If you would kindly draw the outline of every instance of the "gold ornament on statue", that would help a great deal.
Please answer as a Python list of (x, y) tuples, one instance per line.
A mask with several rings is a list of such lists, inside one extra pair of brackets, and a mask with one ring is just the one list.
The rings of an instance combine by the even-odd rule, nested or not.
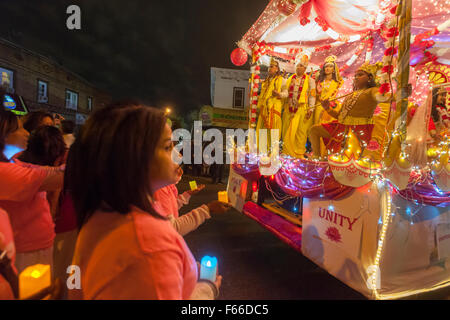
[(366, 62), (367, 63), (362, 64), (358, 70), (361, 70), (367, 73), (372, 75), (375, 80), (377, 73), (382, 67), (382, 63), (379, 62), (374, 64), (370, 64)]
[(336, 76), (336, 80), (341, 83), (343, 82), (342, 78), (340, 76), (339, 69), (336, 62), (337, 61), (337, 57), (335, 55), (331, 55), (326, 58), (324, 62), (324, 66), (323, 68), (329, 64), (333, 65), (334, 67), (334, 72)]
[(279, 63), (276, 59), (272, 58), (271, 57), (270, 66), (275, 66), (279, 68)]
[(309, 58), (308, 55), (304, 54), (300, 54), (296, 56), (295, 62), (295, 66), (299, 65), (300, 64), (304, 66), (305, 67), (307, 67), (309, 62)]

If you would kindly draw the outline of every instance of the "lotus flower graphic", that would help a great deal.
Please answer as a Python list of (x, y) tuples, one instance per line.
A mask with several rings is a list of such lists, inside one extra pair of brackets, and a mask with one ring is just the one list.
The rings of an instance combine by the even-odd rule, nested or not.
[(341, 242), (341, 236), (338, 229), (334, 227), (330, 227), (326, 230), (325, 235), (332, 241), (337, 242)]

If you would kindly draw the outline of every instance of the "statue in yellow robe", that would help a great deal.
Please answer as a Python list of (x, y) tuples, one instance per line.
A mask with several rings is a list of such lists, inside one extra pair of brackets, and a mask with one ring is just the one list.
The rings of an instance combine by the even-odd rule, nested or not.
[[(340, 76), (338, 67), (336, 63), (337, 57), (332, 55), (326, 58), (323, 66), (320, 71), (318, 78), (316, 80), (317, 97), (319, 101), (329, 100), (335, 98), (339, 89), (343, 83), (343, 80)], [(320, 103), (315, 107), (314, 118), (314, 125), (329, 123), (336, 119), (327, 112), (324, 109)], [(326, 156), (327, 152), (325, 145), (321, 138), (321, 155), (322, 157)], [(336, 100), (329, 107), (338, 112), (340, 105)]]
[[(267, 79), (262, 84), (257, 107), (259, 114), (256, 130), (257, 137), (259, 141), (259, 133), (260, 129), (267, 129), (267, 148), (271, 147), (271, 129), (279, 130), (278, 133), (278, 139), (281, 139), (282, 119), (281, 120), (282, 106), (282, 102), (281, 93), (284, 80), (280, 73), (279, 63), (276, 60), (272, 59), (268, 72), (269, 74)], [(258, 145), (261, 146), (261, 141)]]
[(296, 73), (289, 78), (281, 96), (285, 99), (283, 114), (283, 128), (282, 132), (283, 144), (283, 153), (296, 158), (303, 158), (306, 151), (307, 134), (313, 122), (313, 114), (315, 103), (315, 82), (310, 76), (306, 74), (306, 70), (308, 63), (308, 56), (304, 55), (301, 59), (296, 61)]

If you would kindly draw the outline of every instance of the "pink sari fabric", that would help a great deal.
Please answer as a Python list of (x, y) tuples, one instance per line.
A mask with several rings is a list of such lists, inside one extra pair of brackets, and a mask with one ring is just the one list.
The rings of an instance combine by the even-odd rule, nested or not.
[(319, 17), (325, 21), (333, 30), (341, 34), (349, 35), (360, 34), (370, 31), (373, 27), (371, 16), (376, 16), (379, 6), (379, 0), (311, 0), (313, 3), (314, 9)]
[(431, 174), (429, 173), (423, 175), (412, 172), (411, 175), (410, 181), (407, 189), (399, 191), (399, 195), (404, 198), (410, 201), (413, 201), (419, 204), (434, 206), (444, 207), (450, 205), (450, 192), (443, 192), (435, 185), (434, 180)]
[(311, 198), (338, 199), (345, 196), (353, 190), (353, 188), (341, 184), (335, 180), (327, 162), (317, 162), (309, 160), (291, 159), (284, 162), (282, 167), (275, 176), (275, 181), (282, 190), (289, 195), (293, 196)]

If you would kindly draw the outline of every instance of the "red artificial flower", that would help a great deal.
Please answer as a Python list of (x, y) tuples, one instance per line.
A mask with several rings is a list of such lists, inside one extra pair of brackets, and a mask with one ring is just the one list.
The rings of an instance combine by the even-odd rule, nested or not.
[(396, 13), (396, 12), (398, 5), (393, 6), (390, 10), (390, 13), (395, 15)]
[(386, 65), (388, 66), (384, 66), (381, 70), (381, 73), (387, 73), (392, 74), (393, 72), (394, 67), (391, 65)]
[(396, 54), (398, 50), (397, 47), (390, 47), (386, 49), (384, 53), (385, 56), (395, 55)]
[(320, 17), (318, 16), (314, 19), (318, 25), (322, 27), (323, 31), (326, 31), (328, 29), (328, 25), (326, 21)]
[(310, 20), (306, 17), (303, 17), (299, 20), (301, 25), (304, 26), (308, 24), (309, 22), (310, 24)]
[(386, 30), (386, 34), (384, 34), (388, 37), (393, 37), (399, 35), (399, 32), (397, 27), (393, 27), (391, 28)]
[(385, 83), (381, 85), (379, 89), (379, 93), (382, 94), (384, 94), (390, 91), (390, 87), (389, 83)]

